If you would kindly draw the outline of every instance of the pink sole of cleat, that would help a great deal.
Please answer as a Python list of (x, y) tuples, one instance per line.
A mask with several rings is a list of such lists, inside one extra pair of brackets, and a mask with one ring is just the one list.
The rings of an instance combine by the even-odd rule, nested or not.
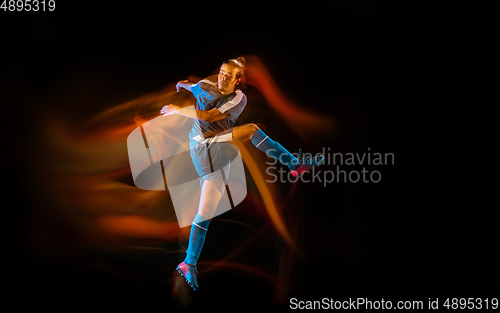
[(195, 291), (197, 291), (197, 290), (188, 280), (184, 274), (178, 266), (177, 270), (180, 275), (184, 278), (189, 286)]
[[(292, 170), (291, 172), (294, 177), (300, 176), (301, 175), (306, 172), (310, 171), (313, 167), (307, 168), (308, 169), (301, 168), (302, 166), (300, 167), (296, 170)], [(319, 167), (320, 165), (316, 166), (314, 167)]]

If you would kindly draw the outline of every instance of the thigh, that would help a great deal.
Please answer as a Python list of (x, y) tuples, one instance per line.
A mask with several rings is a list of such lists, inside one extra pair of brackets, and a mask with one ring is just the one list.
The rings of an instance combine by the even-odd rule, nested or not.
[(200, 178), (201, 176), (211, 173), (211, 165), (208, 154), (208, 150), (206, 145), (197, 145), (199, 146), (192, 147), (190, 150), (190, 154), (192, 161), (193, 164)]
[(221, 193), (214, 182), (206, 180), (204, 180), (202, 184), (199, 207), (198, 210), (198, 214), (202, 216), (207, 219), (211, 219), (214, 215), (216, 211), (218, 205), (222, 197)]

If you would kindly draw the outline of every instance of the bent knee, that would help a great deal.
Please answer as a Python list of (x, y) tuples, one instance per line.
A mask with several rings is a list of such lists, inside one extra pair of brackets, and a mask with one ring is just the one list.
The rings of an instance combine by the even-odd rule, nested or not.
[(253, 123), (248, 123), (250, 124), (246, 124), (247, 130), (248, 132), (252, 134), (258, 130), (260, 129), (257, 125)]
[(233, 130), (233, 139), (240, 141), (245, 141), (250, 139), (254, 133), (260, 129), (256, 124), (252, 123), (248, 123), (241, 126), (235, 127)]

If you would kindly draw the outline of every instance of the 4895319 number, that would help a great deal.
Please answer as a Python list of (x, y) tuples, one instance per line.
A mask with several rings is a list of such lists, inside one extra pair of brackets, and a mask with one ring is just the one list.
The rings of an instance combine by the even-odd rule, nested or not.
[(49, 1), (43, 0), (4, 0), (0, 6), (3, 11), (36, 11), (54, 11), (56, 6), (55, 0), (47, 0)]
[(496, 309), (499, 307), (499, 303), (498, 298), (447, 298), (443, 305), (447, 309)]

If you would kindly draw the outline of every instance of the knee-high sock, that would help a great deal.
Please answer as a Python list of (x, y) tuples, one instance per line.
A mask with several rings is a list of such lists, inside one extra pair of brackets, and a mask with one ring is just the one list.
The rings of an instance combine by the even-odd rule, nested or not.
[(189, 264), (195, 266), (199, 257), (205, 241), (205, 237), (207, 232), (210, 221), (201, 216), (197, 214), (194, 219), (191, 227), (191, 231), (188, 246), (186, 253), (186, 257), (183, 263)]
[(292, 170), (298, 168), (298, 159), (294, 156), (280, 144), (270, 138), (259, 128), (252, 136), (250, 140), (257, 148), (278, 160), (283, 164), (288, 166)]

